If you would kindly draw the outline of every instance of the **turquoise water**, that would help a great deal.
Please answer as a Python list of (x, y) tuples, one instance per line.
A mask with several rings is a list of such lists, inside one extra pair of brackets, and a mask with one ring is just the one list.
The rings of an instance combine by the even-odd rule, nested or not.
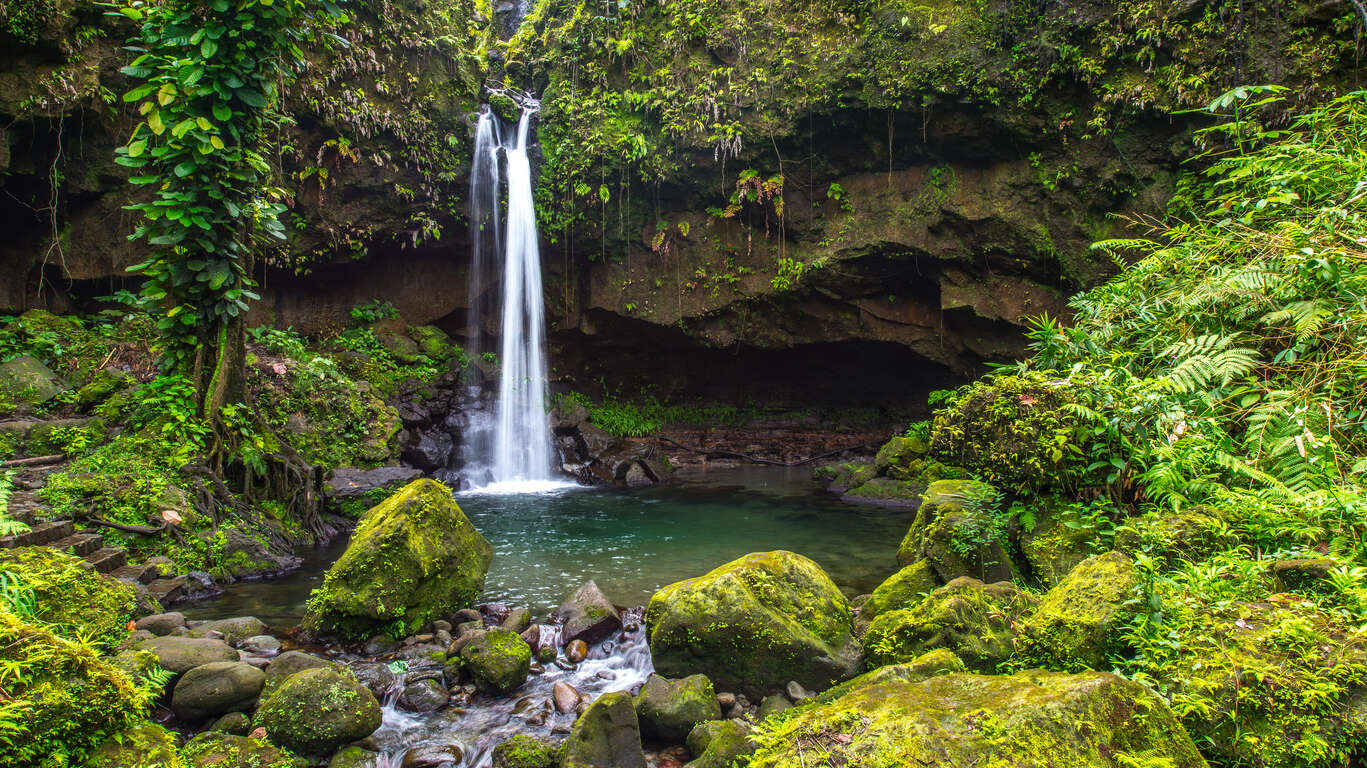
[[(525, 607), (543, 617), (583, 581), (593, 578), (613, 601), (622, 605), (641, 605), (661, 586), (698, 575), (749, 552), (786, 548), (813, 558), (849, 595), (869, 591), (896, 569), (895, 551), (915, 512), (843, 504), (811, 481), (809, 469), (731, 468), (689, 472), (665, 485), (633, 491), (570, 488), (541, 494), (507, 495), (456, 494), (470, 521), (494, 544), (495, 553), (483, 600)], [(280, 579), (231, 585), (222, 597), (178, 609), (195, 618), (255, 615), (275, 626), (297, 623), (309, 591), (320, 582), (323, 570), (343, 549), (338, 544), (312, 554), (301, 569)]]

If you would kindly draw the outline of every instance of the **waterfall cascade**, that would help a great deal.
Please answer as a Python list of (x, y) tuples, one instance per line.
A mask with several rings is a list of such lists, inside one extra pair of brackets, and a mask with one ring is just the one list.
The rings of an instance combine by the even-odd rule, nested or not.
[[(484, 288), (492, 282), (492, 260), (502, 251), (502, 273), (498, 278), (502, 289), (499, 391), (495, 419), (482, 434), (469, 435), (467, 442), (484, 456), (494, 483), (488, 489), (516, 491), (559, 485), (551, 476), (553, 454), (547, 412), (547, 373), (544, 312), (539, 249), (528, 146), (531, 127), (538, 105), (530, 99), (524, 101), (515, 134), (511, 140), (504, 139), (498, 117), (486, 108), (481, 113), (477, 129), (471, 186), (472, 228), (471, 316), (472, 320), (471, 345), (474, 355), (483, 351), (479, 323), (485, 309)], [(506, 187), (507, 217), (499, 216), (500, 195)]]

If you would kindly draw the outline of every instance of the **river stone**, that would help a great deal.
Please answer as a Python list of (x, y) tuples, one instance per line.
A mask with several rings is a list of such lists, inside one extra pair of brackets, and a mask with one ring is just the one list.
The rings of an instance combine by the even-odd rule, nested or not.
[(574, 725), (562, 748), (560, 768), (646, 768), (638, 721), (631, 695), (624, 690), (602, 695), (587, 708)]
[(236, 768), (248, 766), (267, 768), (281, 768), (295, 764), (292, 755), (262, 739), (234, 735), (216, 731), (207, 731), (194, 737), (181, 750), (181, 755), (187, 768)]
[(479, 634), (461, 649), (460, 658), (481, 691), (496, 694), (504, 694), (520, 686), (530, 673), (531, 647), (516, 633), (508, 630), (496, 629)]
[(697, 725), (688, 735), (686, 745), (695, 758), (685, 768), (730, 768), (737, 759), (750, 755), (755, 750), (755, 742), (750, 738), (751, 726), (743, 720), (730, 719), (704, 722)]
[(382, 722), (381, 707), (369, 690), (349, 674), (328, 668), (315, 668), (299, 672), (285, 679), (262, 701), (254, 719), (254, 725), (264, 728), (272, 742), (304, 755), (315, 756), (328, 756), (340, 746), (369, 736)]
[(61, 392), (63, 387), (57, 375), (36, 357), (24, 354), (0, 364), (0, 393), (13, 401), (33, 405), (41, 404), (51, 399)]
[(461, 748), (454, 744), (444, 744), (442, 745), (429, 745), (416, 747), (406, 752), (401, 763), (401, 768), (458, 768), (464, 758)]
[(577, 664), (585, 660), (588, 654), (588, 646), (582, 639), (576, 639), (567, 644), (566, 651), (566, 659), (573, 664)]
[(501, 628), (520, 633), (522, 633), (527, 630), (532, 626), (531, 622), (532, 616), (530, 610), (523, 608), (511, 609), (508, 614), (499, 624)]
[(170, 612), (146, 616), (136, 621), (136, 629), (150, 632), (156, 636), (165, 636), (173, 634), (177, 630), (185, 626), (186, 620), (182, 613), (174, 612)]
[(192, 723), (229, 712), (250, 710), (260, 695), (266, 677), (262, 671), (251, 665), (239, 662), (213, 662), (190, 669), (177, 682), (172, 693), (171, 708), (182, 721)]
[(662, 742), (681, 745), (698, 722), (722, 719), (722, 713), (711, 681), (705, 675), (695, 675), (679, 680), (670, 680), (659, 675), (651, 675), (634, 701), (643, 735)]
[(557, 746), (552, 742), (525, 734), (515, 734), (495, 747), (491, 753), (492, 768), (556, 768)]
[(780, 550), (747, 555), (699, 577), (666, 586), (652, 596), (645, 615), (647, 637), (656, 672), (667, 677), (684, 677), (698, 672), (706, 675), (717, 687), (760, 697), (794, 679), (809, 689), (822, 690), (859, 672), (862, 651), (853, 635), (853, 618), (847, 600), (820, 567), (806, 557)]
[(231, 712), (221, 716), (210, 725), (209, 730), (245, 736), (251, 731), (250, 718), (242, 712)]
[(196, 667), (213, 662), (235, 662), (240, 659), (237, 651), (222, 641), (216, 639), (167, 636), (143, 640), (135, 648), (153, 653), (161, 667), (177, 675), (182, 674)]
[(961, 577), (937, 589), (912, 609), (888, 611), (875, 618), (863, 638), (867, 663), (870, 668), (908, 662), (931, 650), (943, 648), (955, 653), (969, 670), (991, 672), (1012, 655), (1015, 645), (1015, 630), (1019, 617), (1034, 606), (1035, 599), (1009, 582), (986, 584), (968, 577)]
[(447, 691), (436, 680), (426, 679), (411, 683), (405, 686), (398, 700), (399, 707), (408, 711), (421, 713), (434, 711), (446, 705), (448, 698)]
[(418, 479), (364, 514), (346, 551), (326, 574), (323, 585), (312, 595), (303, 624), (306, 631), (315, 634), (333, 633), (343, 637), (364, 638), (386, 629), (417, 630), (436, 618), (445, 618), (474, 601), (482, 590), (493, 547), (470, 523), (446, 487), (430, 479)]
[(306, 669), (329, 668), (339, 672), (343, 669), (343, 665), (300, 651), (288, 651), (274, 658), (265, 671), (265, 681), (263, 691), (263, 697), (270, 694), (281, 682), (293, 675)]
[(1122, 650), (1124, 631), (1136, 613), (1131, 601), (1140, 585), (1140, 578), (1132, 560), (1122, 552), (1113, 551), (1084, 560), (1041, 598), (1038, 609), (1024, 622), (1017, 645), (1019, 655), (1033, 664), (1065, 669), (1104, 668), (1109, 656)]
[(212, 632), (221, 633), (225, 642), (235, 645), (249, 638), (266, 634), (267, 627), (263, 622), (255, 617), (247, 616), (205, 622), (192, 628), (189, 633), (191, 637), (213, 637)]
[(562, 681), (558, 681), (553, 685), (552, 698), (556, 711), (562, 714), (567, 714), (577, 711), (581, 700), (581, 693), (570, 684)]
[(561, 635), (562, 646), (576, 640), (581, 640), (589, 644), (597, 643), (609, 637), (622, 626), (621, 616), (592, 579), (582, 585), (557, 608), (552, 617), (554, 621), (562, 622)]
[(1009, 676), (951, 674), (913, 681), (886, 677), (880, 670), (853, 681), (840, 698), (799, 708), (758, 735), (759, 747), (748, 763), (749, 768), (775, 768), (800, 765), (802, 744), (820, 743), (825, 765), (853, 765), (1064, 766), (1071, 768), (1117, 768), (1128, 765), (1161, 765), (1173, 768), (1206, 768), (1206, 762), (1164, 700), (1139, 684), (1100, 671), (1077, 674), (1032, 670)]
[(281, 645), (281, 641), (270, 635), (257, 635), (244, 639), (238, 646), (240, 650), (252, 653), (268, 655), (273, 655), (279, 652)]
[(145, 722), (106, 740), (90, 754), (84, 764), (85, 768), (176, 768), (182, 764), (177, 753), (175, 735), (160, 725), (149, 722)]
[(384, 700), (397, 681), (396, 675), (386, 664), (378, 662), (358, 662), (350, 666), (351, 671), (358, 681), (369, 689), (380, 700)]
[(328, 768), (379, 768), (382, 755), (378, 753), (356, 746), (345, 746), (334, 754), (328, 764)]

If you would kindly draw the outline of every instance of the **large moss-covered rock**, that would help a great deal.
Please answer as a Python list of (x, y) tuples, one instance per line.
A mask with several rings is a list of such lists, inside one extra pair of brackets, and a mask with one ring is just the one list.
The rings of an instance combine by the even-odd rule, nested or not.
[(187, 768), (296, 768), (295, 755), (264, 740), (209, 730), (191, 739), (182, 749), (183, 760)]
[(687, 737), (686, 745), (695, 758), (685, 768), (731, 768), (737, 759), (750, 755), (756, 746), (750, 735), (752, 730), (749, 723), (738, 719), (704, 721), (694, 727)]
[(1204, 768), (1207, 764), (1164, 701), (1140, 685), (1104, 672), (1073, 674), (1034, 671), (1008, 676), (954, 674), (910, 681), (873, 673), (859, 680), (840, 698), (800, 710), (786, 718), (761, 724), (755, 736), (760, 746), (749, 762), (750, 768), (787, 768), (804, 764), (798, 750), (819, 751), (827, 765), (884, 766), (956, 765), (983, 768), (1011, 768), (1017, 766), (1067, 766), (1071, 768), (1131, 768), (1138, 765), (1172, 768)]
[(13, 573), (25, 586), (33, 591), (34, 617), (60, 635), (70, 638), (83, 637), (107, 644), (117, 644), (127, 632), (126, 623), (133, 618), (137, 603), (136, 592), (132, 586), (102, 575), (88, 567), (82, 559), (45, 547), (23, 547), (9, 550), (0, 550), (0, 571)]
[(986, 584), (968, 577), (961, 577), (935, 590), (922, 602), (912, 609), (891, 611), (877, 616), (864, 636), (866, 661), (870, 668), (911, 661), (934, 649), (947, 649), (959, 657), (967, 668), (975, 671), (990, 672), (1012, 655), (1018, 617), (1033, 605), (1033, 599), (1008, 582)]
[(3, 684), (5, 697), (0, 703), (0, 710), (14, 714), (6, 719), (6, 747), (0, 750), (0, 768), (15, 768), (61, 764), (54, 762), (60, 754), (78, 760), (110, 734), (122, 732), (141, 722), (149, 702), (122, 671), (102, 661), (94, 649), (82, 643), (67, 640), (40, 626), (23, 622), (8, 611), (0, 610), (0, 667), (7, 670)]
[(193, 723), (230, 712), (244, 712), (253, 709), (262, 690), (265, 674), (259, 669), (243, 662), (215, 662), (193, 668), (180, 677), (174, 688), (170, 707), (182, 721)]
[(698, 672), (706, 675), (719, 688), (761, 696), (794, 680), (811, 689), (824, 689), (858, 671), (860, 650), (853, 634), (853, 620), (848, 602), (819, 566), (801, 555), (781, 550), (747, 555), (699, 577), (666, 586), (651, 597), (645, 617), (655, 671), (669, 677), (684, 677)]
[(1012, 580), (1017, 573), (1004, 545), (1007, 532), (1007, 520), (1001, 507), (1001, 494), (990, 484), (968, 479), (946, 479), (933, 482), (926, 488), (919, 509), (898, 550), (898, 563), (905, 566), (925, 558), (943, 584), (961, 576), (970, 576), (987, 581)]
[(862, 607), (861, 614), (864, 619), (871, 619), (887, 611), (912, 608), (922, 600), (925, 594), (935, 589), (938, 583), (933, 569), (927, 560), (918, 560), (895, 573), (878, 586)]
[(646, 737), (673, 744), (683, 743), (695, 726), (702, 722), (721, 719), (722, 714), (712, 682), (705, 675), (695, 675), (679, 680), (672, 680), (652, 674), (634, 701), (642, 732)]
[(915, 507), (920, 503), (921, 495), (925, 488), (924, 484), (914, 480), (902, 480), (889, 477), (875, 477), (861, 484), (842, 495), (842, 500), (857, 503), (867, 503), (893, 507)]
[(479, 632), (460, 649), (460, 661), (470, 673), (479, 689), (489, 693), (502, 694), (515, 689), (525, 681), (529, 673), (532, 653), (530, 645), (517, 633), (503, 629), (496, 629), (485, 632)]
[(1060, 502), (1044, 501), (1033, 506), (1029, 513), (1019, 516), (1016, 522), (1018, 547), (1031, 577), (1046, 588), (1054, 586), (1076, 566), (1092, 554), (1093, 532), (1089, 527), (1078, 524), (1066, 516)]
[(86, 763), (86, 768), (182, 768), (183, 763), (177, 750), (175, 736), (159, 724), (145, 722), (109, 738), (91, 753)]
[(625, 690), (602, 695), (587, 708), (575, 723), (571, 732), (562, 747), (560, 768), (645, 768), (646, 763), (642, 748), (638, 721), (631, 695)]
[(874, 466), (879, 475), (907, 478), (905, 476), (910, 470), (912, 463), (925, 455), (930, 447), (922, 437), (898, 436), (892, 438), (880, 448), (875, 457)]
[(0, 398), (29, 405), (41, 404), (55, 397), (63, 388), (61, 381), (53, 371), (32, 355), (21, 355), (0, 364)]
[(1204, 507), (1192, 507), (1173, 512), (1146, 515), (1133, 520), (1116, 533), (1115, 547), (1132, 554), (1143, 552), (1172, 561), (1179, 560), (1199, 561), (1212, 555), (1239, 546), (1238, 538), (1219, 515)]
[(267, 696), (281, 683), (295, 674), (308, 669), (328, 668), (341, 673), (344, 669), (344, 665), (301, 651), (288, 651), (273, 658), (266, 668), (262, 696)]
[(1056, 487), (1081, 477), (1091, 460), (1088, 456), (1069, 453), (1060, 448), (1082, 428), (1079, 419), (1064, 406), (1076, 402), (1082, 384), (1043, 371), (1029, 371), (1021, 373), (1001, 373), (985, 377), (960, 390), (936, 415), (932, 435), (932, 455), (1012, 491), (1030, 492)]
[(1109, 656), (1121, 649), (1123, 631), (1134, 615), (1133, 601), (1140, 583), (1133, 561), (1121, 552), (1114, 551), (1088, 559), (1080, 564), (1042, 598), (1036, 611), (1024, 622), (1017, 645), (1021, 657), (1031, 664), (1062, 669), (1104, 668)]
[(271, 695), (262, 702), (254, 718), (254, 725), (265, 728), (270, 741), (293, 751), (310, 756), (327, 756), (343, 745), (369, 736), (382, 723), (381, 707), (371, 692), (348, 673), (342, 673), (329, 668), (314, 668), (297, 673), (278, 685)]
[(427, 478), (415, 481), (364, 515), (345, 553), (328, 572), (322, 585), (311, 597), (303, 626), (310, 631), (359, 638), (385, 631), (401, 634), (416, 630), (433, 619), (444, 619), (473, 602), (482, 588), (492, 554), (492, 546), (470, 523), (445, 486)]

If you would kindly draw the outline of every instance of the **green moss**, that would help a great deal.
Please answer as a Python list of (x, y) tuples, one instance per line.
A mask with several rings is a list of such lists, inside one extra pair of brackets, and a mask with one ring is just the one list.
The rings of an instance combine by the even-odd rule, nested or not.
[(94, 648), (80, 642), (63, 639), (47, 629), (24, 621), (0, 608), (0, 666), (8, 670), (5, 685), (6, 697), (0, 701), (0, 745), (0, 766), (8, 768), (56, 767), (79, 761), (101, 742), (140, 723), (155, 692), (140, 689), (122, 672), (100, 660)]
[(986, 585), (974, 579), (963, 577), (935, 590), (914, 608), (883, 613), (875, 619), (863, 637), (866, 662), (870, 668), (909, 662), (934, 649), (945, 649), (953, 652), (969, 670), (992, 672), (1012, 655), (1015, 642), (1015, 629), (1018, 618), (1032, 606), (1033, 599), (1010, 584), (1004, 583)]
[(759, 747), (748, 763), (751, 768), (798, 768), (819, 753), (825, 765), (870, 768), (898, 768), (911, 765), (956, 765), (995, 768), (1022, 766), (1068, 766), (1072, 768), (1121, 768), (1138, 765), (1203, 768), (1206, 762), (1163, 701), (1140, 685), (1103, 672), (1072, 675), (1036, 671), (1007, 677), (958, 674), (906, 680), (885, 672), (885, 668), (853, 682), (842, 697), (797, 708), (761, 724), (755, 735)]
[(497, 768), (555, 768), (557, 753), (556, 748), (544, 741), (526, 734), (515, 734), (495, 747), (492, 754), (493, 765)]
[(126, 624), (132, 617), (137, 604), (135, 590), (127, 584), (104, 576), (90, 569), (82, 559), (44, 547), (24, 547), (0, 551), (0, 572), (7, 573), (18, 580), (14, 588), (31, 596), (31, 617), (67, 639), (82, 639), (112, 647), (118, 644), (127, 634)]
[(530, 645), (516, 632), (502, 629), (495, 629), (480, 634), (464, 646), (460, 652), (461, 661), (481, 690), (495, 694), (504, 694), (520, 686), (526, 679), (529, 673), (532, 653)]
[(110, 738), (93, 751), (86, 764), (87, 768), (183, 768), (183, 763), (177, 750), (175, 736), (160, 725), (151, 722), (139, 725)]
[(461, 512), (449, 489), (433, 480), (420, 478), (367, 512), (356, 530), (346, 551), (327, 572), (323, 585), (312, 594), (304, 624), (311, 631), (360, 639), (388, 630), (399, 636), (415, 631), (433, 619), (444, 619), (473, 602), (482, 588), (493, 548)]
[(278, 684), (259, 706), (253, 719), (254, 726), (264, 727), (271, 742), (305, 755), (325, 757), (344, 744), (364, 738), (380, 726), (382, 719), (381, 709), (373, 694), (347, 671), (341, 671), (328, 667), (318, 667), (297, 672)]
[(200, 734), (187, 742), (181, 752), (187, 768), (297, 768), (295, 757), (288, 751), (275, 746), (264, 740), (240, 736), (214, 731), (209, 731)]
[(1111, 552), (1083, 561), (1041, 599), (1038, 609), (1024, 624), (1018, 644), (1018, 654), (1023, 664), (1070, 670), (1090, 668), (1097, 669), (1109, 667), (1109, 658), (1123, 649), (1123, 634), (1135, 614), (1140, 580), (1132, 559), (1120, 552)]
[(643, 686), (634, 703), (643, 735), (665, 743), (683, 743), (698, 723), (722, 719), (722, 714), (712, 682), (705, 675), (695, 675), (679, 680), (669, 680), (658, 675), (652, 675)]
[(861, 612), (864, 618), (870, 619), (890, 610), (914, 608), (922, 600), (926, 594), (935, 589), (938, 583), (931, 565), (926, 560), (918, 560), (895, 573), (878, 586), (864, 605)]
[(822, 689), (857, 670), (858, 646), (853, 637), (853, 620), (847, 600), (814, 561), (782, 550), (748, 555), (701, 576), (664, 587), (651, 598), (645, 617), (654, 666), (658, 674), (678, 678), (701, 672), (722, 689), (750, 691), (760, 695), (793, 679), (809, 688)]

